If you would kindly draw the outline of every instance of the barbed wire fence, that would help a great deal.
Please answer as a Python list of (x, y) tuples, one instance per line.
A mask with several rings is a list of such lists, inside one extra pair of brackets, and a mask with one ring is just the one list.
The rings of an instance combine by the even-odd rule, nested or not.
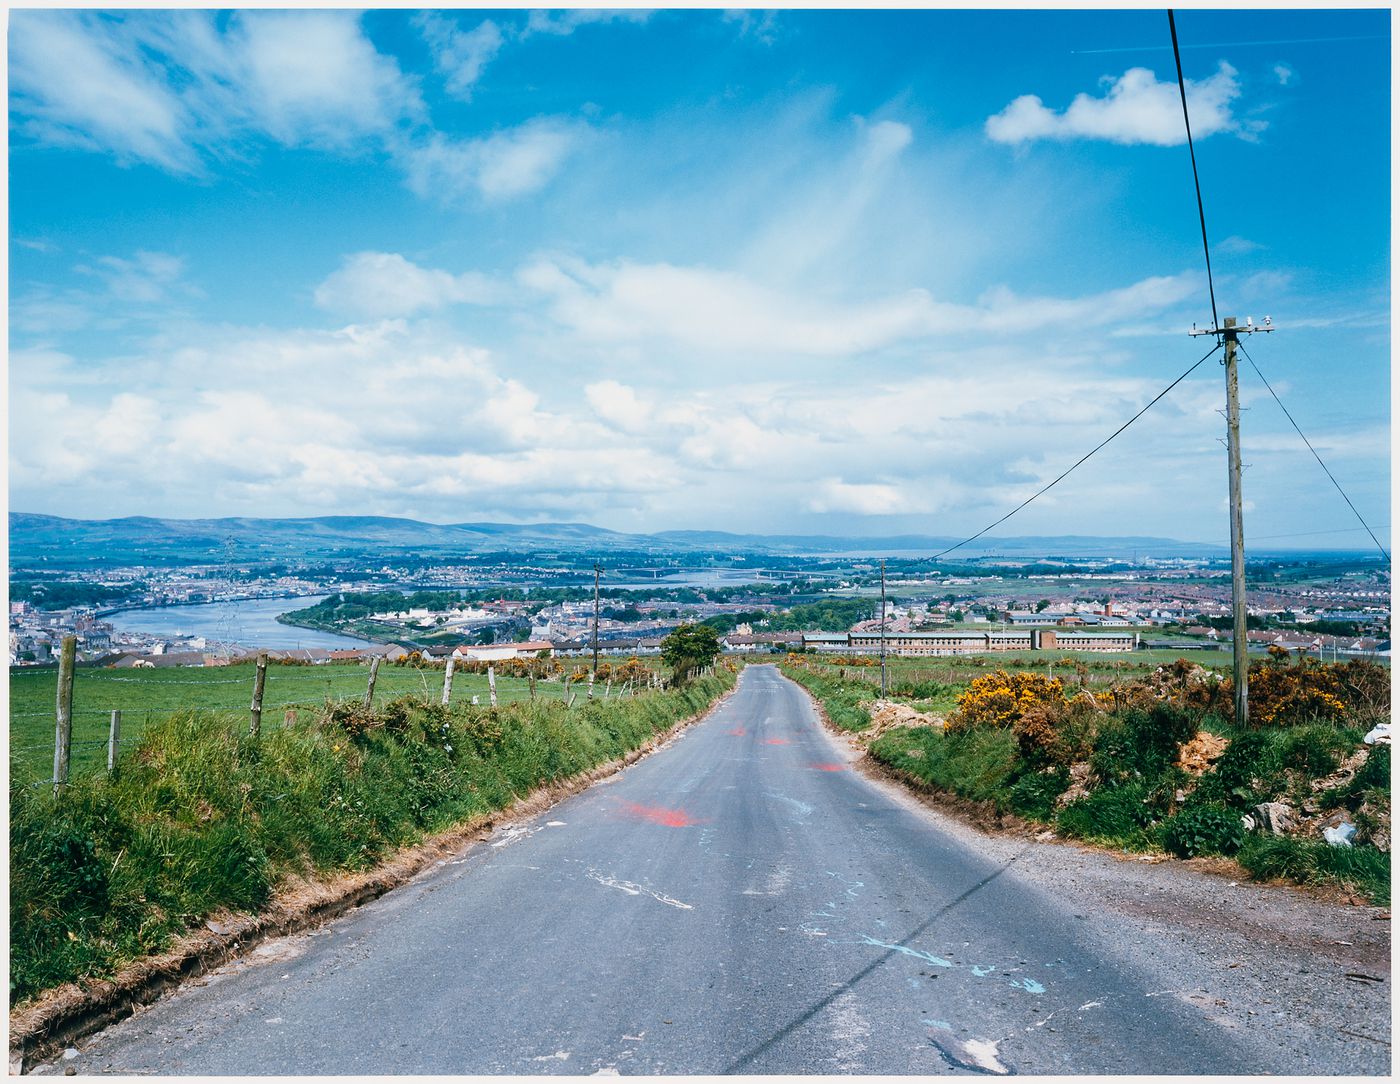
[[(10, 712), (10, 720), (55, 718), (54, 741), (30, 741), (9, 747), (12, 786), (60, 789), (71, 781), (75, 760), (81, 773), (115, 772), (122, 751), (139, 743), (151, 722), (182, 710), (218, 712), (239, 711), (241, 704), (191, 705), (183, 699), (144, 705), (134, 710), (119, 707), (73, 708), (77, 644), (72, 636), (64, 640), (58, 671), (55, 710)], [(250, 735), (258, 736), (263, 713), (282, 711), (284, 725), (302, 711), (323, 712), (338, 702), (357, 702), (370, 709), (380, 666), (371, 665), (367, 677), (349, 673), (325, 673), (321, 695), (270, 699), (277, 686), (293, 679), (291, 674), (278, 674), (281, 666), (268, 667), (268, 653), (259, 653), (254, 677), (195, 679), (130, 677), (104, 673), (85, 674), (84, 683), (156, 686), (241, 686), (249, 689)], [(417, 682), (402, 681), (392, 694), (412, 696), (427, 703), (461, 704), (469, 697), (472, 706), (497, 707), (540, 699), (562, 701), (567, 709), (576, 705), (572, 668), (538, 674), (530, 667), (528, 683), (517, 673), (498, 686), (494, 666), (471, 665), (470, 672), (488, 679), (484, 690), (475, 685), (454, 695), (454, 666), (445, 667), (440, 702), (428, 681), (435, 664), (413, 667)], [(648, 669), (645, 680), (633, 673), (625, 680), (600, 682), (599, 699), (636, 695), (647, 689), (660, 689), (667, 684), (656, 671)], [(45, 751), (53, 753), (53, 772), (49, 778), (14, 783), (17, 768)], [(107, 719), (108, 736), (74, 739), (74, 720), (92, 720)], [(80, 723), (79, 733), (92, 733), (95, 723)], [(141, 724), (122, 734), (123, 719)], [(102, 748), (107, 751), (106, 759), (91, 753)]]

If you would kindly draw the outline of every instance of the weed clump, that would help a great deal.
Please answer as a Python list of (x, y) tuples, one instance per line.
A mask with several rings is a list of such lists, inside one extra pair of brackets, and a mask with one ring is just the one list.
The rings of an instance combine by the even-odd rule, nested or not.
[(1236, 853), (1244, 842), (1245, 834), (1240, 816), (1219, 804), (1190, 804), (1162, 824), (1162, 839), (1166, 849), (1180, 857), (1186, 858), (1214, 854), (1230, 855)]

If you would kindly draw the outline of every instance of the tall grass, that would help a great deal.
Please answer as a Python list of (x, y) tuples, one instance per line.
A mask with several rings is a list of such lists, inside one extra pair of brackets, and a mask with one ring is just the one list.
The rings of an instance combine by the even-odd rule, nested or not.
[(78, 779), (57, 800), (45, 789), (15, 787), (10, 793), (11, 1004), (69, 980), (109, 974), (125, 961), (162, 949), (177, 935), (218, 909), (251, 910), (262, 906), (285, 878), (367, 868), (399, 848), (478, 814), (499, 809), (533, 789), (623, 755), (685, 716), (701, 710), (735, 682), (723, 671), (683, 687), (622, 699), (584, 701), (571, 710), (558, 701), (521, 702), (494, 709), (455, 704), (449, 709), (418, 698), (400, 697), (371, 712), (345, 701), (313, 720), (265, 731), (259, 740), (248, 739), (246, 714), (183, 711), (150, 725), (114, 775)]

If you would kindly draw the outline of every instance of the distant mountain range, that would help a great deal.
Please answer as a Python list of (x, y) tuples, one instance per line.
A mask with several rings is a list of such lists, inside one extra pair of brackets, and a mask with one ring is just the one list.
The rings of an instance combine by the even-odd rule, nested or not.
[[(16, 512), (9, 513), (11, 566), (146, 563), (221, 563), (231, 557), (235, 561), (405, 556), (443, 557), (507, 551), (588, 555), (597, 553), (694, 554), (921, 556), (935, 554), (959, 541), (952, 537), (913, 535), (861, 537), (738, 534), (716, 531), (667, 531), (654, 534), (628, 534), (579, 523), (506, 524), (496, 523), (436, 524), (400, 518), (336, 516), (292, 519), (227, 518), (182, 520), (135, 517), (96, 521)], [(1041, 557), (1218, 557), (1228, 553), (1224, 547), (1152, 537), (1033, 536), (985, 538), (958, 551), (959, 558), (1001, 555), (1018, 559)]]

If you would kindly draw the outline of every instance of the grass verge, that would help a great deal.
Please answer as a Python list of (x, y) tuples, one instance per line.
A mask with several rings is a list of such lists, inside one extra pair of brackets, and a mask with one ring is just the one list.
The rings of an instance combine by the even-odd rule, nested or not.
[[(1234, 858), (1254, 879), (1346, 887), (1382, 906), (1390, 903), (1390, 854), (1366, 842), (1382, 810), (1388, 835), (1390, 760), (1389, 747), (1375, 746), (1350, 782), (1326, 789), (1323, 782), (1361, 742), (1361, 730), (1325, 723), (1253, 730), (1240, 734), (1217, 724), (1213, 727), (1232, 740), (1226, 754), (1196, 780), (1174, 765), (1178, 742), (1189, 738), (1195, 729), (1179, 712), (1158, 708), (1105, 715), (1077, 737), (1085, 770), (1073, 801), (1061, 800), (1073, 783), (1068, 765), (1028, 758), (1011, 727), (981, 726), (950, 732), (926, 726), (892, 729), (868, 744), (869, 757), (915, 788), (954, 795), (973, 804), (979, 826), (996, 827), (1005, 814), (1051, 828), (1059, 835), (1132, 852), (1167, 851), (1181, 857), (1221, 854)], [(1245, 835), (1240, 817), (1261, 802), (1282, 801), (1297, 809), (1310, 801), (1325, 810), (1345, 810), (1362, 832), (1355, 847), (1336, 846), (1299, 836)], [(838, 729), (856, 731), (869, 725), (858, 701), (870, 695), (864, 684), (802, 667), (785, 666), (782, 671), (814, 695)]]
[(256, 742), (247, 737), (243, 715), (183, 712), (151, 725), (114, 776), (79, 779), (56, 800), (45, 790), (11, 790), (11, 1005), (72, 980), (110, 975), (124, 963), (161, 951), (176, 937), (215, 912), (258, 910), (282, 882), (370, 868), (398, 850), (470, 818), (506, 807), (531, 791), (614, 760), (703, 709), (734, 684), (734, 675), (724, 672), (677, 690), (648, 692), (634, 698), (586, 701), (569, 710), (560, 701), (523, 702), (496, 709), (439, 705), (403, 696), (371, 712), (350, 701), (335, 704), (315, 719), (267, 732)]

